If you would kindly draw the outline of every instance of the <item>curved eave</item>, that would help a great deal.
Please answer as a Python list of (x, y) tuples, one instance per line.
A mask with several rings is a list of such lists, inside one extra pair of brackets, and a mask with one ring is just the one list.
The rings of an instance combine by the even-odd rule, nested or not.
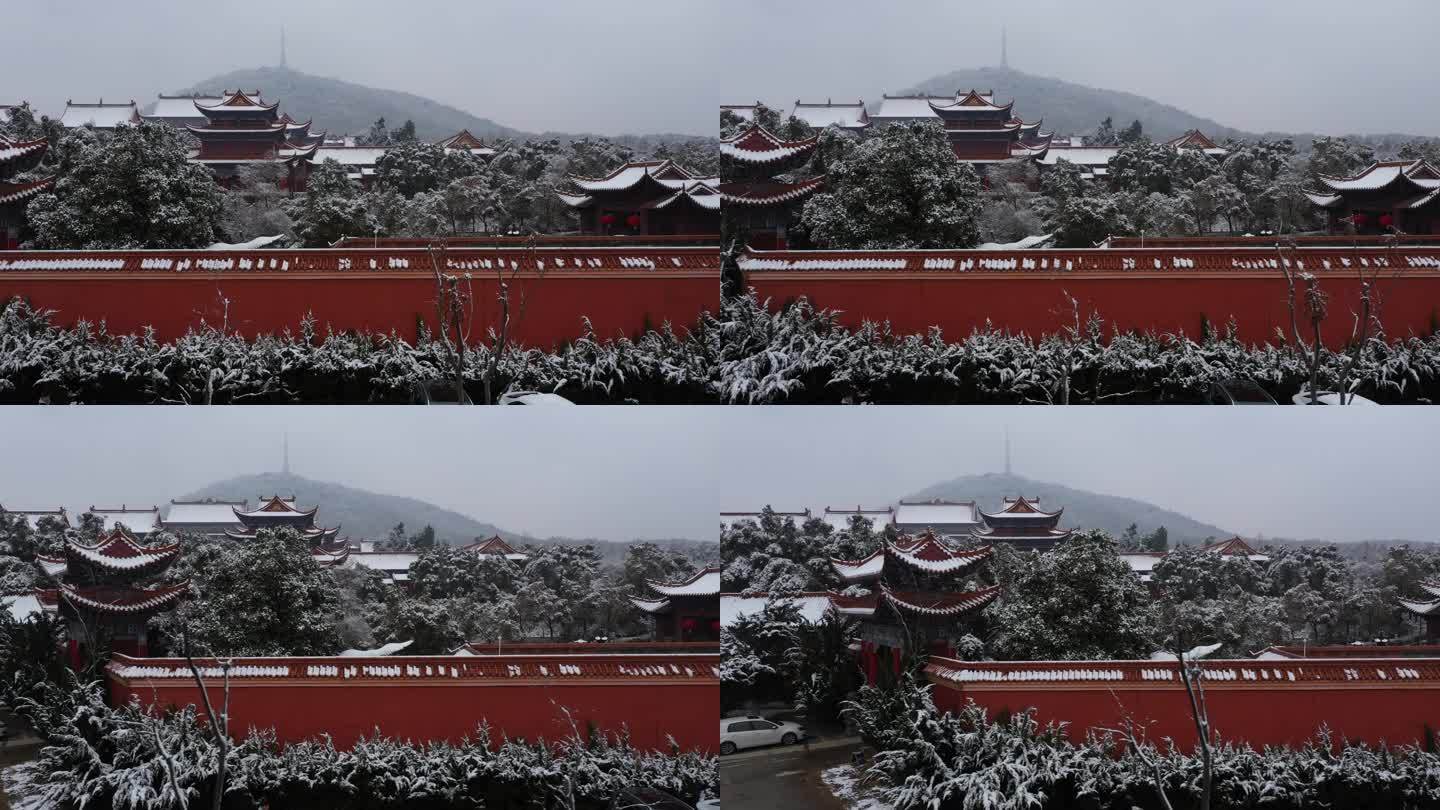
[(1417, 615), (1428, 617), (1434, 615), (1440, 615), (1440, 599), (1433, 600), (1428, 602), (1402, 599), (1397, 599), (1398, 603), (1407, 610)]
[(134, 602), (115, 603), (91, 598), (81, 593), (71, 585), (61, 585), (60, 594), (63, 599), (74, 607), (82, 608), (98, 613), (117, 615), (128, 615), (162, 610), (172, 606), (189, 592), (189, 580), (179, 584), (150, 591), (141, 591), (148, 597)]
[(985, 607), (998, 598), (1001, 588), (997, 585), (985, 589), (964, 594), (964, 598), (942, 607), (936, 607), (918, 604), (906, 600), (907, 597), (913, 599), (912, 595), (895, 593), (886, 588), (881, 589), (881, 596), (894, 608), (928, 616), (946, 617), (962, 615)]
[(1320, 207), (1327, 208), (1337, 207), (1344, 199), (1338, 194), (1327, 194), (1308, 191), (1303, 191), (1304, 195), (1314, 204)]
[(793, 184), (781, 190), (757, 196), (735, 193), (738, 187), (742, 188), (748, 185), (743, 183), (733, 184), (725, 184), (732, 186), (728, 191), (722, 186), (721, 193), (723, 204), (759, 206), (775, 205), (801, 199), (821, 189), (824, 184), (824, 177), (819, 177)]
[(8, 205), (27, 200), (36, 196), (52, 187), (55, 181), (54, 176), (39, 181), (15, 186), (8, 186), (0, 182), (0, 205)]
[(1430, 595), (1440, 598), (1440, 581), (1423, 581), (1418, 583), (1419, 587)]
[(577, 195), (561, 193), (556, 193), (562, 203), (572, 208), (580, 208), (588, 206), (593, 203), (593, 197), (586, 195)]
[(628, 597), (630, 602), (636, 607), (645, 612), (653, 614), (661, 614), (669, 611), (671, 604), (669, 599), (648, 600), (636, 597)]

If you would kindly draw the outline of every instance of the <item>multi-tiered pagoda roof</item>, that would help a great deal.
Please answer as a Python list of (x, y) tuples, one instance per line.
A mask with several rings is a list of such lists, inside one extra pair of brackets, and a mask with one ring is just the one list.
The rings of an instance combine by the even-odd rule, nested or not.
[(897, 568), (924, 574), (957, 575), (990, 558), (992, 550), (989, 546), (968, 550), (958, 550), (945, 545), (933, 533), (927, 532), (918, 536), (903, 536), (885, 544), (867, 557), (859, 560), (831, 559), (831, 565), (843, 582), (849, 584), (873, 582), (881, 580), (892, 581)]
[(309, 132), (309, 122), (299, 123), (279, 114), (278, 102), (266, 104), (260, 97), (237, 90), (226, 92), (220, 101), (211, 103), (193, 100), (194, 108), (207, 119), (203, 126), (185, 125), (187, 129), (201, 144), (191, 160), (209, 166), (222, 181), (232, 178), (236, 168), (243, 165), (266, 162), (283, 162), (292, 169), (286, 185), (293, 189), (299, 188), (307, 175), (305, 170), (323, 138), (323, 134), (312, 136)]
[(26, 219), (25, 209), (31, 199), (51, 188), (55, 178), (51, 177), (21, 180), (17, 177), (37, 168), (48, 150), (48, 142), (43, 138), (26, 141), (16, 141), (0, 136), (0, 249), (10, 249), (18, 246)]
[(1042, 158), (1049, 147), (1052, 134), (1040, 132), (1040, 122), (1028, 124), (1013, 115), (1013, 101), (1003, 105), (994, 104), (993, 96), (982, 95), (973, 89), (964, 95), (943, 103), (928, 99), (928, 106), (941, 120), (952, 148), (958, 158), (968, 163), (994, 163), (1020, 158)]
[(244, 528), (225, 532), (228, 537), (239, 540), (254, 539), (257, 532), (263, 529), (292, 528), (300, 532), (302, 536), (318, 545), (334, 541), (340, 527), (325, 528), (315, 525), (318, 506), (303, 510), (295, 506), (295, 497), (283, 498), (274, 494), (268, 498), (261, 497), (256, 508), (248, 509), (232, 506), (231, 511)]
[(1008, 543), (1023, 549), (1046, 550), (1073, 534), (1070, 530), (1058, 529), (1057, 524), (1063, 514), (1063, 508), (1049, 513), (1040, 508), (1038, 498), (1032, 500), (1021, 496), (1013, 499), (1005, 498), (1003, 508), (997, 512), (980, 511), (986, 527), (973, 529), (971, 533), (974, 538), (991, 543)]
[(119, 578), (128, 579), (154, 576), (163, 572), (179, 556), (180, 544), (174, 543), (157, 546), (145, 546), (122, 525), (117, 525), (99, 537), (94, 544), (86, 544), (67, 538), (61, 556), (37, 555), (37, 561), (48, 575), (88, 583), (95, 583)]
[(812, 157), (818, 142), (818, 134), (799, 139), (786, 140), (770, 132), (758, 124), (751, 124), (732, 137), (721, 140), (721, 153), (724, 164), (724, 181), (719, 187), (728, 216), (740, 218), (735, 222), (749, 231), (752, 243), (772, 248), (783, 245), (789, 223), (806, 199), (824, 187), (825, 177), (782, 177), (800, 168)]
[(189, 592), (189, 582), (169, 583), (156, 582), (179, 556), (180, 545), (174, 542), (148, 546), (120, 524), (102, 533), (91, 545), (67, 537), (60, 556), (37, 555), (37, 562), (55, 586), (36, 591), (36, 598), (45, 609), (58, 611), (69, 620), (73, 662), (78, 663), (80, 647), (96, 649), (107, 642), (117, 651), (143, 655), (148, 651), (149, 635), (145, 620), (151, 615), (172, 608)]
[(1002, 591), (999, 585), (963, 592), (939, 592), (893, 591), (881, 584), (876, 592), (862, 596), (830, 595), (831, 609), (841, 615), (859, 618), (873, 618), (882, 607), (893, 610), (900, 614), (934, 618), (960, 617), (982, 609), (997, 599)]

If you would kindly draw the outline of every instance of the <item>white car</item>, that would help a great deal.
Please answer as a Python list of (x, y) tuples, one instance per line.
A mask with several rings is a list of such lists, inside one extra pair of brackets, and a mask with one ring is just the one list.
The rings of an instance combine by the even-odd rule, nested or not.
[(775, 744), (792, 745), (804, 739), (806, 735), (803, 726), (789, 721), (770, 721), (755, 715), (750, 716), (725, 718), (720, 721), (720, 732), (721, 738), (720, 753), (729, 754), (741, 749)]
[(527, 391), (506, 391), (499, 399), (498, 404), (503, 405), (559, 406), (567, 406), (575, 404), (556, 394), (550, 393)]

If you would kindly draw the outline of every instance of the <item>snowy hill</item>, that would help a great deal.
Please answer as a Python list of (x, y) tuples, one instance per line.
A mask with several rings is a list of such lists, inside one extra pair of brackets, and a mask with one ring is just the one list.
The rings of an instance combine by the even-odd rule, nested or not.
[(203, 80), (175, 92), (187, 93), (259, 88), (267, 101), (280, 101), (282, 111), (301, 121), (313, 118), (312, 131), (336, 134), (365, 134), (375, 120), (383, 116), (391, 128), (398, 128), (407, 119), (415, 121), (418, 138), (430, 140), (446, 137), (464, 129), (483, 139), (520, 136), (524, 133), (470, 113), (411, 93), (373, 88), (336, 79), (317, 76), (287, 68), (264, 67), (235, 71)]
[[(209, 484), (176, 500), (186, 500), (210, 497), (229, 500), (248, 499), (253, 506), (257, 497), (275, 494), (297, 496), (301, 507), (319, 506), (318, 521), (325, 526), (341, 525), (340, 536), (352, 539), (384, 539), (396, 524), (404, 522), (408, 533), (414, 534), (428, 524), (434, 527), (439, 540), (453, 544), (467, 543), (476, 538), (499, 535), (510, 542), (548, 544), (593, 543), (608, 562), (622, 561), (628, 543), (609, 540), (558, 538), (539, 538), (506, 530), (463, 514), (413, 498), (381, 494), (339, 484), (305, 478), (297, 475), (273, 472), (240, 476)], [(676, 539), (653, 541), (699, 559), (718, 557), (718, 544)]]
[(953, 94), (957, 91), (994, 89), (998, 103), (1015, 100), (1014, 113), (1029, 122), (1044, 117), (1044, 128), (1062, 135), (1091, 133), (1105, 117), (1111, 117), (1117, 130), (1136, 120), (1141, 121), (1145, 132), (1155, 139), (1167, 139), (1196, 128), (1217, 140), (1246, 134), (1217, 122), (1133, 93), (1089, 87), (1052, 78), (1033, 75), (1011, 68), (985, 67), (958, 70), (927, 79), (911, 87), (889, 93), (893, 95), (920, 93)]
[(1140, 500), (1100, 494), (1014, 475), (990, 474), (965, 476), (933, 485), (910, 495), (906, 499), (927, 499), (974, 500), (984, 509), (993, 511), (999, 509), (1004, 497), (1023, 494), (1027, 497), (1039, 496), (1045, 509), (1063, 505), (1065, 512), (1060, 525), (1065, 528), (1103, 529), (1118, 537), (1132, 522), (1143, 535), (1162, 525), (1167, 529), (1172, 545), (1179, 542), (1198, 543), (1210, 537), (1221, 538), (1232, 536), (1226, 530)]

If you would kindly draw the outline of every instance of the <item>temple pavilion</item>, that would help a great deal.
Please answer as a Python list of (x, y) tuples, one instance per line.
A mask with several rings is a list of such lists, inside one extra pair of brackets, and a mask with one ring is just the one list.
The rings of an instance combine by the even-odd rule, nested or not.
[(1005, 543), (1023, 550), (1047, 551), (1071, 535), (1072, 531), (1058, 528), (1057, 525), (1064, 511), (1063, 507), (1053, 512), (1047, 512), (1040, 508), (1038, 499), (1026, 499), (1023, 495), (1013, 499), (1005, 497), (1002, 509), (996, 512), (979, 511), (985, 525), (971, 530), (971, 537), (978, 541), (988, 543)]
[(1318, 176), (1321, 189), (1305, 192), (1310, 201), (1325, 211), (1328, 230), (1332, 232), (1351, 232), (1365, 235), (1398, 232), (1409, 234), (1440, 234), (1440, 169), (1423, 160), (1377, 162), (1351, 177)]
[(255, 509), (246, 509), (242, 506), (231, 505), (230, 509), (243, 528), (227, 530), (224, 535), (233, 540), (253, 540), (259, 531), (268, 529), (293, 528), (310, 544), (312, 556), (322, 565), (342, 565), (350, 554), (349, 544), (336, 539), (340, 527), (326, 528), (315, 525), (318, 506), (305, 510), (297, 508), (294, 497), (286, 498), (273, 495), (268, 498), (258, 498), (259, 504)]
[(566, 177), (567, 190), (558, 192), (560, 200), (578, 213), (581, 234), (618, 235), (719, 235), (721, 198), (719, 177), (702, 177), (669, 159), (656, 161), (628, 162), (600, 179), (573, 175)]
[(189, 581), (161, 584), (160, 579), (181, 552), (179, 542), (147, 546), (121, 524), (101, 533), (94, 544), (84, 544), (67, 537), (60, 556), (37, 555), (37, 563), (55, 586), (36, 592), (41, 605), (56, 611), (68, 621), (71, 659), (77, 666), (90, 651), (106, 650), (145, 657), (154, 641), (147, 625), (150, 616), (172, 609), (189, 591)]
[(757, 124), (751, 124), (732, 137), (721, 141), (722, 181), (719, 187), (728, 223), (746, 229), (750, 246), (771, 249), (786, 248), (788, 231), (806, 200), (824, 186), (824, 177), (796, 178), (791, 174), (803, 166), (813, 157), (818, 140), (818, 134), (799, 140), (784, 140)]
[(1419, 583), (1419, 587), (1431, 598), (1427, 600), (1420, 600), (1398, 599), (1400, 606), (1408, 612), (1423, 619), (1425, 625), (1424, 638), (1427, 642), (1440, 643), (1440, 580), (1424, 580)]
[(630, 597), (630, 601), (640, 610), (652, 616), (654, 620), (653, 638), (657, 641), (718, 641), (720, 637), (720, 614), (719, 595), (722, 571), (718, 567), (703, 569), (685, 580), (676, 582), (646, 581), (655, 598)]
[[(991, 558), (992, 550), (989, 546), (964, 550), (949, 547), (930, 531), (918, 536), (903, 536), (885, 544), (869, 556), (859, 560), (833, 559), (829, 562), (847, 591), (830, 595), (830, 609), (843, 616), (854, 617), (860, 621), (860, 663), (873, 683), (880, 668), (898, 667), (903, 651), (924, 651), (934, 654), (954, 655), (955, 643), (970, 631), (970, 620), (1000, 595), (1000, 586), (977, 587), (966, 583), (976, 579), (977, 566)], [(870, 592), (856, 595), (857, 586)]]
[(952, 149), (961, 161), (973, 164), (989, 164), (1023, 158), (1038, 159), (1044, 157), (1053, 134), (1040, 132), (1041, 120), (1028, 124), (1013, 115), (1013, 100), (1003, 105), (994, 104), (993, 93), (987, 97), (972, 89), (964, 95), (943, 103), (927, 100), (928, 106), (941, 120)]
[(52, 187), (54, 183), (54, 177), (20, 179), (20, 175), (31, 172), (37, 168), (48, 150), (48, 142), (43, 138), (27, 141), (12, 141), (0, 135), (0, 250), (16, 249), (25, 237), (26, 216), (25, 211), (31, 199)]
[(271, 162), (283, 164), (287, 172), (281, 186), (293, 191), (303, 190), (309, 174), (310, 162), (324, 135), (310, 136), (308, 122), (298, 123), (278, 114), (278, 102), (266, 104), (261, 98), (237, 90), (225, 92), (221, 101), (212, 104), (194, 100), (193, 105), (206, 119), (204, 126), (186, 125), (186, 130), (199, 141), (199, 147), (191, 159), (208, 167), (222, 185), (233, 185), (240, 167), (256, 163)]

